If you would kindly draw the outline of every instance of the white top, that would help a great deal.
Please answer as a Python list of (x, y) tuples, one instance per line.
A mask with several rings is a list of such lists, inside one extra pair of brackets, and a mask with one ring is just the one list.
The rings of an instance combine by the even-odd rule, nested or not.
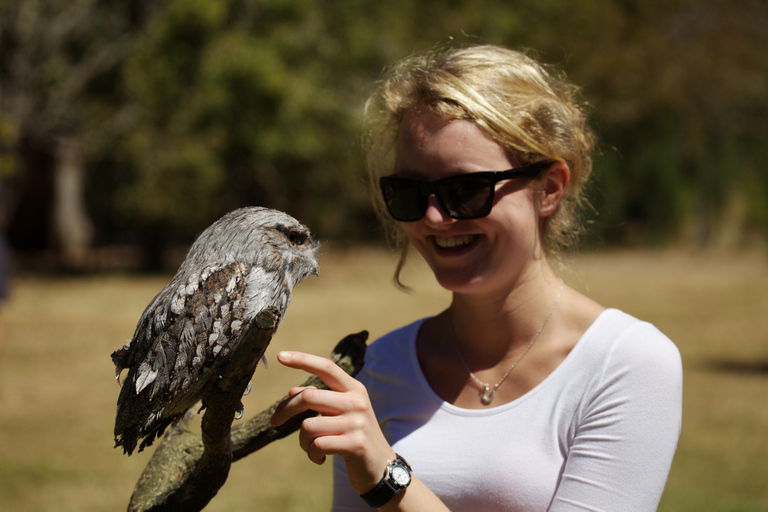
[[(656, 511), (677, 445), (681, 424), (682, 390), (682, 367), (679, 352), (673, 343), (652, 325), (614, 309), (604, 311), (582, 337), (562, 363), (544, 381), (523, 396), (502, 406), (479, 410), (459, 408), (440, 399), (429, 386), (418, 364), (415, 341), (423, 319), (397, 330), (371, 344), (358, 379), (366, 385), (382, 430), (395, 451), (407, 460), (416, 474), (453, 512), (536, 511)], [(334, 512), (371, 511), (350, 485), (342, 457), (334, 457)]]

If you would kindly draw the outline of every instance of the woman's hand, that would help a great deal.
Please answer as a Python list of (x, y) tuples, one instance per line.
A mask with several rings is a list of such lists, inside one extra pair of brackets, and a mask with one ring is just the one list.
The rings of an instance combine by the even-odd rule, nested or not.
[(279, 362), (291, 368), (300, 369), (319, 377), (331, 389), (323, 390), (312, 387), (307, 388), (297, 387), (289, 390), (289, 398), (280, 404), (270, 420), (272, 425), (280, 425), (293, 416), (307, 410), (317, 411), (320, 415), (303, 421), (300, 431), (300, 446), (316, 464), (323, 464), (328, 455), (338, 454), (345, 459), (350, 482), (355, 491), (362, 494), (373, 488), (381, 479), (389, 462), (395, 459), (395, 453), (386, 440), (378, 424), (365, 387), (329, 359), (299, 352), (280, 352), (277, 357)]

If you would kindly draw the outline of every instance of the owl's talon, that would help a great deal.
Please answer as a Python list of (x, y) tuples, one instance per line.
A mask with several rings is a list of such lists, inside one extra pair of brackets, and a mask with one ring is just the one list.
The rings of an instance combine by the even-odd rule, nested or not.
[(243, 396), (245, 396), (249, 395), (252, 390), (252, 383), (253, 382), (249, 381), (246, 389), (243, 394)]
[(237, 420), (241, 419), (243, 417), (244, 413), (244, 408), (242, 404), (243, 403), (240, 403), (236, 412), (235, 418), (233, 419)]

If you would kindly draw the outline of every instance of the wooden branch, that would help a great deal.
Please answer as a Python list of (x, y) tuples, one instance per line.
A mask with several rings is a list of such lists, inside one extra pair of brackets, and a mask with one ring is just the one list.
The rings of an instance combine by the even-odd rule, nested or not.
[[(286, 396), (253, 418), (234, 428), (230, 426), (241, 404), (240, 399), (278, 324), (279, 315), (268, 309), (259, 313), (255, 323), (220, 373), (222, 377), (204, 396), (203, 405), (206, 410), (202, 422), (202, 435), (193, 433), (185, 428), (193, 414), (188, 411), (184, 419), (166, 434), (138, 480), (128, 507), (128, 512), (198, 512), (206, 506), (226, 481), (231, 463), (242, 458), (276, 440), (285, 437), (298, 429), (305, 418), (316, 415), (313, 411), (295, 417), (279, 427), (271, 427), (269, 419), (277, 406)], [(364, 331), (346, 337), (335, 346), (331, 358), (353, 377), (362, 367), (368, 333)], [(302, 385), (328, 388), (314, 376)]]
[(240, 399), (279, 322), (279, 313), (273, 308), (267, 308), (259, 313), (242, 340), (222, 367), (212, 369), (222, 376), (216, 383), (205, 390), (202, 400), (203, 406), (206, 410), (202, 420), (202, 435), (197, 443), (192, 443), (180, 433), (169, 434), (150, 460), (135, 489), (128, 510), (132, 511), (172, 512), (200, 511), (212, 499), (226, 480), (232, 460), (230, 428), (240, 404)]

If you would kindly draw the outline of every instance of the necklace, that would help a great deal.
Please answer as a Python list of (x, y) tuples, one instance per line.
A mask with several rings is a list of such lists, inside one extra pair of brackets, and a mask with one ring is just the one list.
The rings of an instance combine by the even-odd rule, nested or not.
[(460, 348), (453, 323), (452, 310), (449, 310), (449, 316), (450, 326), (460, 359), (473, 381), (480, 387), (481, 393), (481, 402), (485, 405), (489, 405), (495, 397), (496, 390), (506, 379), (511, 372), (525, 355), (537, 339), (548, 322), (558, 304), (562, 294), (564, 286), (563, 280), (560, 278), (560, 288), (557, 296), (551, 308), (545, 318), (541, 326), (530, 341), (525, 349), (510, 367), (498, 382), (493, 386), (489, 383), (482, 382), (470, 369), (464, 358)]

